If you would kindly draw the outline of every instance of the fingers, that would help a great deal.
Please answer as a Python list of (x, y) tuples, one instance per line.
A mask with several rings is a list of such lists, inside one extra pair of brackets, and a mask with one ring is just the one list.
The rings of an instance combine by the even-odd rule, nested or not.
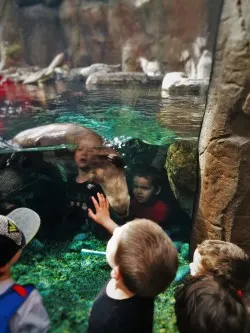
[(99, 203), (99, 205), (101, 208), (105, 208), (107, 207), (106, 203), (106, 199), (103, 194), (102, 194), (98, 192), (97, 195)]
[(91, 198), (95, 208), (96, 211), (96, 213), (99, 208), (99, 204), (93, 195)]
[(91, 209), (89, 207), (88, 212), (88, 216), (93, 220), (95, 220), (95, 215)]

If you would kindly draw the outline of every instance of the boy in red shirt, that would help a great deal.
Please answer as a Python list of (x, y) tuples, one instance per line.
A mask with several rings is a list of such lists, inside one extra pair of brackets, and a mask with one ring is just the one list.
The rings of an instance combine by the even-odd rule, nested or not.
[(133, 176), (133, 199), (131, 200), (129, 220), (136, 218), (144, 218), (149, 219), (153, 221), (162, 226), (166, 221), (169, 215), (169, 209), (168, 205), (159, 199), (158, 196), (161, 192), (160, 179), (157, 169), (151, 166), (147, 166), (135, 170)]

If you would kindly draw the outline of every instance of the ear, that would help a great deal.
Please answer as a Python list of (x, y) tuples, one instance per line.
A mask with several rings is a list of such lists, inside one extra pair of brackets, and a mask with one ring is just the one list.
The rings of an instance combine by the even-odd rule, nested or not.
[(121, 280), (122, 278), (121, 274), (120, 273), (119, 266), (115, 266), (112, 270), (111, 273), (111, 277), (117, 281)]
[(161, 186), (157, 186), (156, 189), (156, 195), (160, 195), (159, 194), (161, 191)]

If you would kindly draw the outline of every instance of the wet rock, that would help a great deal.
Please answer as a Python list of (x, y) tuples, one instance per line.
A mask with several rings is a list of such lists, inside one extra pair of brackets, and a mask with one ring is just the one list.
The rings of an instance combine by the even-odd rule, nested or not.
[(173, 143), (168, 150), (165, 168), (166, 168), (169, 181), (172, 190), (174, 194), (182, 209), (192, 218), (194, 198), (196, 192), (198, 160), (197, 141), (186, 141), (184, 140)]
[(111, 65), (99, 63), (80, 69), (77, 69), (79, 74), (81, 75), (85, 78), (87, 79), (88, 76), (94, 73), (100, 72), (103, 73), (113, 73), (121, 71), (121, 65)]
[(120, 72), (116, 73), (96, 73), (89, 76), (86, 82), (86, 86), (88, 90), (94, 89), (101, 86), (107, 86), (112, 85), (121, 86), (136, 85), (147, 86), (145, 85), (151, 86), (149, 85), (159, 86), (161, 85), (162, 77), (150, 77), (143, 73), (131, 73)]
[(157, 60), (152, 61), (148, 61), (146, 58), (142, 57), (139, 58), (139, 59), (141, 67), (144, 73), (148, 75), (149, 76), (160, 76), (162, 75), (159, 63)]
[(64, 60), (64, 54), (62, 53), (56, 56), (47, 68), (39, 70), (33, 73), (29, 73), (26, 77), (23, 75), (22, 74), (23, 83), (26, 84), (32, 84), (46, 81), (52, 78), (56, 67), (62, 64)]
[(187, 78), (187, 75), (183, 72), (172, 72), (165, 74), (165, 75), (162, 82), (162, 90), (169, 91), (169, 88), (175, 84), (175, 83), (180, 81), (183, 78)]
[(209, 80), (189, 79), (183, 79), (179, 81), (174, 83), (173, 85), (169, 87), (169, 95), (173, 96), (192, 95), (201, 96), (199, 95), (206, 96), (206, 95), (208, 88)]
[(197, 209), (197, 215), (194, 224), (192, 242), (192, 250), (205, 239), (219, 239), (236, 243), (250, 255), (250, 207), (249, 203), (250, 185), (250, 120), (247, 114), (249, 102), (250, 60), (249, 56), (250, 20), (250, 10), (249, 1), (245, 0), (234, 2), (227, 0), (224, 2), (216, 48), (215, 60), (207, 105), (202, 128), (199, 146), (199, 156), (201, 180)]

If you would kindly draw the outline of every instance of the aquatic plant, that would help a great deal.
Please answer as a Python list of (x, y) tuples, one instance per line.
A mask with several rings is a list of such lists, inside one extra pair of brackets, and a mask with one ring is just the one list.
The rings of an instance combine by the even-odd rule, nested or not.
[[(87, 255), (69, 250), (70, 242), (54, 243), (44, 243), (44, 248), (34, 245), (25, 249), (21, 260), (13, 268), (13, 274), (17, 281), (22, 284), (29, 283), (34, 283), (43, 297), (44, 303), (47, 309), (51, 319), (51, 332), (56, 333), (66, 333), (70, 332), (79, 333), (86, 332), (88, 315), (95, 297), (110, 275), (110, 269), (107, 264), (104, 256)], [(174, 310), (174, 294), (176, 287), (175, 283), (165, 292), (158, 296), (156, 300), (154, 332), (158, 333), (176, 333)], [(97, 241), (91, 234), (87, 240), (83, 240), (83, 247), (100, 251), (104, 251), (106, 246), (106, 242)], [(187, 263), (184, 259), (180, 257), (180, 261), (181, 265)]]

